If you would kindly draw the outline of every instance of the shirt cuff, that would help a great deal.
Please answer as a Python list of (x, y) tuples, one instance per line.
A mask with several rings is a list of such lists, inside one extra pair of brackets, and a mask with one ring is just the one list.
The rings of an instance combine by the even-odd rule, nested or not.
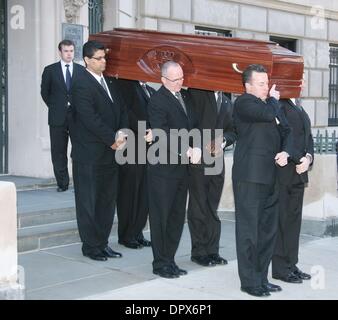
[(227, 143), (225, 138), (223, 138), (223, 143), (221, 144), (221, 148), (224, 149)]
[(305, 155), (305, 156), (309, 158), (310, 164), (312, 163), (313, 159), (312, 155), (308, 153)]

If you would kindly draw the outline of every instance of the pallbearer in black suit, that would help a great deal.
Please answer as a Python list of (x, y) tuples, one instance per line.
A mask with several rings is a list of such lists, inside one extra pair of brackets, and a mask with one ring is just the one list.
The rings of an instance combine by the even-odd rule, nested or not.
[[(203, 266), (213, 266), (217, 264), (226, 265), (227, 261), (219, 255), (219, 244), (221, 233), (221, 224), (217, 212), (223, 188), (224, 180), (224, 162), (222, 159), (221, 163), (222, 167), (220, 171), (215, 174), (208, 174), (204, 171), (208, 165), (204, 163), (193, 165), (191, 167), (189, 178), (189, 191), (188, 222), (191, 238), (192, 247), (191, 252), (191, 260)], [(201, 132), (206, 129), (210, 130), (212, 134), (210, 141), (204, 141), (202, 149), (203, 153), (211, 151), (209, 147), (212, 140), (219, 150), (214, 150), (214, 156), (223, 158), (223, 148), (234, 143), (236, 136), (233, 126), (233, 106), (230, 99), (222, 92), (218, 92), (193, 89), (189, 89), (188, 92), (192, 100), (192, 105), (193, 111), (197, 118), (198, 128)], [(215, 129), (221, 130), (221, 135), (216, 137), (215, 134)]]
[[(148, 201), (148, 188), (146, 170), (146, 163), (142, 164), (138, 162), (138, 147), (137, 143), (139, 136), (143, 139), (144, 136), (151, 134), (148, 116), (147, 107), (150, 98), (156, 91), (144, 82), (128, 80), (119, 80), (119, 86), (121, 94), (126, 104), (128, 112), (129, 128), (134, 132), (136, 141), (135, 156), (136, 164), (130, 164), (128, 163), (121, 166), (119, 172), (119, 189), (117, 203), (118, 225), (118, 242), (123, 245), (129, 248), (136, 249), (146, 246), (151, 246), (151, 242), (143, 237), (143, 231), (146, 224), (149, 210)], [(138, 126), (140, 120), (146, 123), (145, 132), (138, 132)]]
[(290, 161), (287, 166), (278, 169), (279, 185), (280, 190), (279, 201), (279, 219), (277, 240), (272, 261), (272, 276), (285, 282), (300, 283), (304, 280), (309, 280), (311, 276), (303, 272), (296, 266), (298, 262), (299, 240), (301, 226), (303, 201), (305, 184), (308, 182), (308, 169), (312, 165), (314, 157), (313, 139), (311, 131), (311, 122), (305, 110), (298, 104), (299, 100), (292, 99), (280, 100), (281, 109), (285, 115), (293, 132), (293, 144), (294, 150), (293, 161)]
[(126, 142), (125, 134), (120, 130), (128, 127), (127, 114), (125, 107), (114, 82), (103, 77), (102, 73), (105, 69), (106, 63), (104, 46), (97, 41), (89, 41), (83, 45), (83, 55), (87, 68), (82, 74), (73, 90), (73, 105), (74, 109), (73, 120), (71, 127), (73, 171), (77, 220), (80, 236), (83, 243), (82, 248), (83, 255), (95, 260), (105, 261), (109, 258), (121, 257), (120, 253), (113, 251), (108, 245), (108, 240), (114, 220), (115, 205), (117, 194), (118, 166), (115, 159), (115, 150), (123, 146)]
[(41, 88), (41, 95), (48, 108), (48, 122), (50, 130), (51, 154), (54, 172), (58, 187), (57, 192), (67, 191), (69, 184), (69, 180), (67, 150), (69, 137), (69, 118), (71, 115), (71, 89), (76, 82), (80, 73), (84, 68), (80, 65), (73, 62), (74, 56), (74, 43), (69, 40), (64, 40), (59, 43), (58, 47), (61, 60), (58, 62), (45, 67), (42, 75)]
[(267, 71), (260, 65), (250, 65), (243, 73), (242, 77), (246, 92), (237, 99), (234, 106), (234, 121), (237, 138), (232, 175), (235, 204), (236, 232), (236, 245), (239, 275), (241, 282), (241, 289), (249, 294), (260, 297), (270, 295), (269, 292), (280, 291), (281, 288), (268, 282), (268, 268), (271, 261), (277, 233), (278, 215), (278, 186), (276, 182), (277, 166), (285, 166), (291, 153), (289, 135), (290, 131), (285, 118), (280, 112), (278, 104), (279, 92), (275, 90), (274, 84), (269, 92)]
[[(193, 162), (198, 161), (198, 156), (194, 156), (192, 148), (183, 144), (178, 138), (178, 134), (177, 130), (185, 129), (188, 131), (194, 127), (191, 110), (190, 106), (186, 97), (185, 93), (181, 90), (184, 78), (183, 71), (181, 67), (178, 63), (171, 61), (164, 63), (161, 69), (161, 80), (163, 85), (151, 98), (148, 107), (149, 119), (152, 130), (161, 129), (166, 135), (166, 147), (163, 152), (167, 157), (166, 161), (155, 164), (149, 164), (148, 171), (149, 212), (152, 248), (154, 257), (153, 264), (153, 273), (166, 278), (176, 278), (188, 272), (179, 268), (175, 262), (175, 254), (179, 244), (184, 224), (186, 207), (188, 184), (188, 160), (188, 156)], [(174, 140), (178, 141), (176, 150), (171, 144)], [(173, 160), (169, 156), (173, 155)], [(155, 143), (159, 142), (155, 139)]]

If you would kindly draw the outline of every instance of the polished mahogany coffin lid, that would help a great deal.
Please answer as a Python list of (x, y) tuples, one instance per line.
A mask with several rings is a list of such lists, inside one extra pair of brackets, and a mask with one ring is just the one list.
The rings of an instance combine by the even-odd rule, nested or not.
[(283, 98), (299, 97), (304, 65), (302, 56), (286, 49), (273, 42), (209, 36), (181, 34), (142, 30), (118, 28), (110, 31), (90, 35), (90, 40), (97, 40), (104, 44), (107, 49), (107, 66), (105, 74), (109, 76), (133, 80), (140, 80), (160, 83), (160, 67), (165, 61), (172, 60), (180, 63), (184, 71), (184, 86), (188, 87), (211, 90), (219, 90), (238, 94), (244, 92), (240, 74), (250, 64), (262, 64), (267, 68), (271, 85), (275, 83)]

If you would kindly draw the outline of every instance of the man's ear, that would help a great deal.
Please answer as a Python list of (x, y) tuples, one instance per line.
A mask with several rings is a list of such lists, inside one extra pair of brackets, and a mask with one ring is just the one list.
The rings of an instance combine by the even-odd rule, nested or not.
[(250, 90), (250, 84), (246, 82), (244, 85), (246, 91)]
[(88, 57), (84, 57), (84, 61), (86, 66), (88, 65), (88, 62), (89, 58)]

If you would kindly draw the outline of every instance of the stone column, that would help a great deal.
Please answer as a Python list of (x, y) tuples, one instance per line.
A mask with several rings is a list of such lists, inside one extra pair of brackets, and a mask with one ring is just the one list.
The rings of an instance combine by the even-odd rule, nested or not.
[[(0, 300), (16, 300), (24, 298), (24, 283), (17, 283), (18, 278), (17, 253), (17, 219), (16, 196), (16, 189), (14, 183), (4, 182), (0, 181), (0, 260)], [(21, 269), (21, 276), (23, 276), (23, 272)], [(23, 279), (25, 278), (21, 277), (19, 278)]]
[(57, 58), (57, 34), (60, 27), (54, 23), (57, 15), (54, 11), (56, 1), (50, 0), (36, 0), (32, 1), (16, 0), (8, 0), (8, 7), (9, 26), (8, 31), (8, 102), (9, 108), (8, 112), (9, 148), (8, 156), (9, 160), (9, 173), (17, 175), (48, 178), (53, 176), (50, 154), (49, 136), (47, 114), (47, 109), (40, 96), (41, 73), (45, 65), (55, 62)]

